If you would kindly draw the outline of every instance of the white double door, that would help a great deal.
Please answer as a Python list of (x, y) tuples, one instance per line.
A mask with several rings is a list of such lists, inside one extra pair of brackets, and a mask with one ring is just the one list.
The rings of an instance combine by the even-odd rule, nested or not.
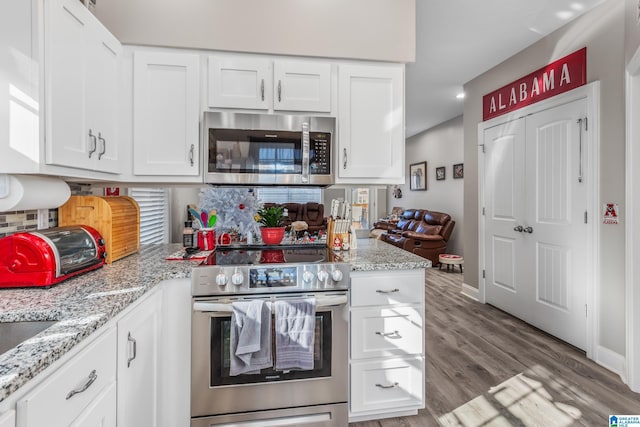
[(581, 349), (586, 349), (586, 272), (588, 236), (587, 213), (586, 154), (584, 133), (586, 103), (584, 99), (546, 110), (488, 129), (484, 131), (485, 163), (485, 296), (487, 302)]

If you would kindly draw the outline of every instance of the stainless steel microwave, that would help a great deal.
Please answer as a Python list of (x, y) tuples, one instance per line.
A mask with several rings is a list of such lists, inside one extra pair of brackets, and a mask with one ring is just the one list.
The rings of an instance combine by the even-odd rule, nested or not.
[(221, 185), (293, 185), (328, 186), (334, 183), (332, 160), (333, 149), (332, 138), (335, 133), (335, 117), (314, 117), (294, 115), (231, 113), (229, 112), (205, 112), (204, 117), (203, 144), (205, 148), (205, 183)]

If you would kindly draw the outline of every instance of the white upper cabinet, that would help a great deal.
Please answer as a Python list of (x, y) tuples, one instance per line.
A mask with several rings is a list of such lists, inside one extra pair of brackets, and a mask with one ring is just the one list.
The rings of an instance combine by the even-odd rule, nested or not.
[(275, 61), (273, 66), (274, 76), (274, 110), (331, 112), (331, 64), (301, 61)]
[(78, 0), (50, 0), (45, 2), (45, 59), (46, 163), (51, 164), (114, 173), (121, 172), (118, 160), (117, 105), (119, 57), (123, 47)]
[(11, 410), (7, 412), (0, 415), (0, 427), (15, 427), (15, 410)]
[(208, 56), (208, 106), (214, 108), (230, 108), (258, 110), (324, 112), (331, 112), (331, 64), (326, 62), (282, 60), (274, 60), (262, 57), (238, 56)]
[(135, 51), (134, 56), (133, 99), (133, 171), (135, 175), (178, 176), (200, 176), (200, 164), (199, 121), (200, 116), (199, 77), (200, 58), (198, 54), (191, 54), (160, 51)]
[(339, 65), (338, 76), (338, 148), (335, 158), (336, 162), (336, 183), (365, 183), (398, 184), (404, 183), (404, 65), (397, 64), (362, 65)]

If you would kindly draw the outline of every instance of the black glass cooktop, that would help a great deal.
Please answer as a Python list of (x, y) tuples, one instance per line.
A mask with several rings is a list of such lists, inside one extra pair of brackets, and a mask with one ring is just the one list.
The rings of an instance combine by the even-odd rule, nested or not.
[(325, 262), (338, 262), (342, 260), (323, 243), (321, 244), (274, 245), (268, 245), (218, 246), (202, 264), (207, 265), (253, 265), (272, 264), (276, 263), (281, 264), (307, 264)]

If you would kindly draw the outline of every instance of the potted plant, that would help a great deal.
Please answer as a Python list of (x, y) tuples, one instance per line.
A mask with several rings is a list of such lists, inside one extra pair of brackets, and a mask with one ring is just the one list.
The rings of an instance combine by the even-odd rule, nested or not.
[(284, 208), (276, 206), (264, 207), (263, 205), (257, 212), (254, 218), (260, 225), (260, 230), (262, 239), (265, 244), (278, 244), (282, 241), (285, 232), (284, 221)]

